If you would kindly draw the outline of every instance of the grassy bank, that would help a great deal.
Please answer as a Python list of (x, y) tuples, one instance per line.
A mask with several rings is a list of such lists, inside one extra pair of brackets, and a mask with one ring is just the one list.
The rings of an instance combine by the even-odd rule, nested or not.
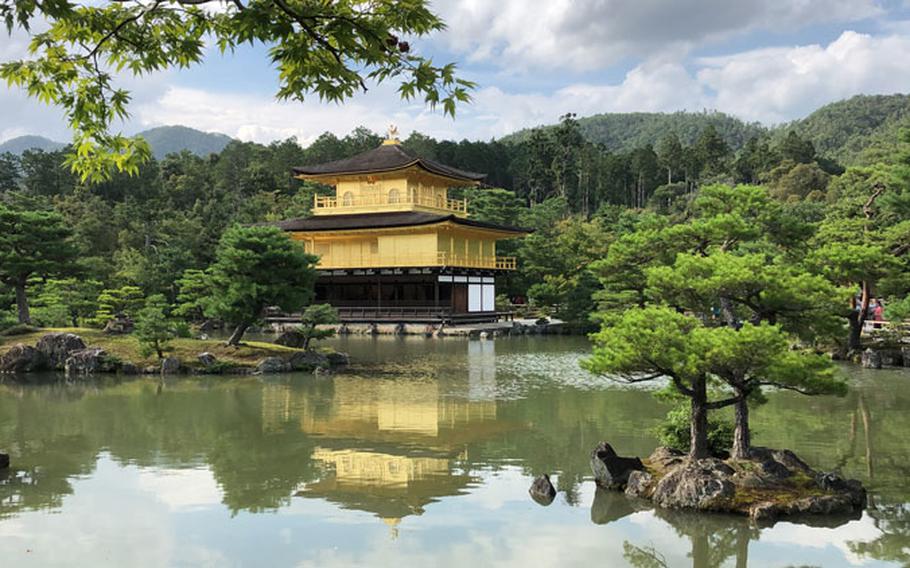
[[(224, 340), (206, 340), (190, 338), (178, 338), (171, 341), (166, 356), (177, 356), (186, 367), (200, 367), (197, 357), (200, 353), (210, 352), (222, 363), (238, 367), (253, 367), (263, 358), (273, 356), (287, 356), (299, 350), (266, 342), (250, 341), (235, 347), (225, 345)], [(139, 341), (133, 335), (108, 335), (97, 329), (85, 328), (44, 328), (39, 330), (13, 336), (0, 337), (0, 356), (17, 343), (34, 346), (40, 337), (50, 332), (69, 332), (80, 336), (88, 347), (100, 347), (119, 360), (132, 363), (140, 367), (159, 364), (156, 355), (142, 356)]]

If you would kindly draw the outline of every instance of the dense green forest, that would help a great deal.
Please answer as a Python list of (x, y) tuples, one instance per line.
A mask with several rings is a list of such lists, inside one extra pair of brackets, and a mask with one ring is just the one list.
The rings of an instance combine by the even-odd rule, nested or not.
[[(656, 221), (676, 223), (691, 216), (690, 205), (702, 188), (714, 184), (758, 186), (784, 207), (784, 214), (805, 220), (807, 240), (853, 185), (865, 183), (903, 160), (897, 137), (882, 140), (878, 169), (848, 168), (831, 157), (843, 154), (836, 148), (824, 156), (796, 125), (784, 134), (741, 127), (736, 135), (747, 137), (738, 149), (727, 141), (729, 121), (710, 122), (695, 133), (683, 114), (671, 115), (657, 142), (617, 151), (588, 139), (592, 121), (567, 114), (556, 127), (535, 129), (510, 141), (441, 141), (413, 132), (402, 144), (409, 152), (465, 169), (488, 173), (486, 187), (453, 190), (469, 199), (472, 217), (533, 228), (536, 232), (524, 240), (503, 243), (500, 253), (518, 255), (520, 269), (502, 278), (500, 289), (509, 296), (529, 296), (536, 304), (586, 328), (607, 280), (590, 266), (607, 255), (619, 237)], [(135, 176), (121, 175), (101, 184), (85, 185), (64, 166), (66, 150), (0, 154), (0, 206), (25, 241), (60, 242), (52, 251), (31, 251), (48, 259), (27, 273), (27, 296), (33, 322), (41, 325), (102, 324), (103, 315), (133, 305), (125, 297), (162, 294), (171, 305), (189, 301), (182, 292), (193, 284), (192, 276), (212, 265), (220, 236), (232, 226), (308, 215), (314, 195), (330, 189), (290, 178), (290, 167), (343, 158), (379, 145), (380, 135), (360, 127), (343, 138), (326, 132), (305, 149), (292, 138), (267, 145), (230, 141), (221, 152), (202, 157), (187, 151), (151, 160)], [(17, 321), (15, 288), (0, 267), (0, 327)], [(885, 276), (888, 294), (901, 299), (908, 288), (899, 277)], [(852, 99), (854, 116), (879, 98)], [(9, 267), (17, 252), (4, 252), (1, 238), (0, 249)], [(815, 137), (828, 132), (815, 120)]]

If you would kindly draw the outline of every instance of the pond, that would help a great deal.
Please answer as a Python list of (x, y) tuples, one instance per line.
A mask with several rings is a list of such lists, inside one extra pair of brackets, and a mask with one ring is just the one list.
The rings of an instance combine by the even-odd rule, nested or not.
[[(760, 530), (738, 517), (659, 511), (634, 504), (621, 495), (595, 491), (587, 456), (600, 439), (609, 440), (623, 455), (648, 455), (657, 443), (650, 431), (667, 410), (646, 391), (621, 386), (583, 372), (577, 365), (590, 349), (584, 338), (522, 337), (482, 341), (380, 337), (337, 338), (333, 345), (350, 353), (356, 365), (334, 376), (309, 375), (121, 380), (110, 378), (68, 385), (48, 377), (33, 384), (0, 383), (0, 446), (13, 452), (13, 469), (0, 474), (0, 558), (4, 566), (90, 565), (95, 566), (570, 566), (907, 566), (910, 559), (910, 371), (846, 368), (852, 387), (844, 399), (776, 393), (753, 416), (756, 444), (792, 448), (812, 465), (859, 478), (871, 489), (870, 509), (858, 519), (832, 519), (817, 526), (784, 522)], [(548, 508), (535, 504), (526, 493), (533, 476), (550, 472), (560, 493)]]

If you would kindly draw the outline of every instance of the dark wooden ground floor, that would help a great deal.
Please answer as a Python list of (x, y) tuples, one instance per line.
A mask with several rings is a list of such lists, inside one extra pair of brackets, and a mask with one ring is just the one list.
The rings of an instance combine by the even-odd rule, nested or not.
[(337, 270), (321, 272), (316, 285), (316, 303), (329, 303), (338, 310), (340, 319), (345, 322), (386, 322), (471, 323), (495, 321), (508, 318), (510, 314), (497, 311), (495, 305), (495, 271), (478, 269), (426, 268), (394, 270)]

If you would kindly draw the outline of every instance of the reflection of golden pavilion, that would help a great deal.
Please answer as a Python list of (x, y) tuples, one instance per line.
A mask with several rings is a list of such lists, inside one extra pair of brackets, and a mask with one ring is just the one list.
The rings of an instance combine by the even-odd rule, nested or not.
[(323, 465), (324, 474), (319, 480), (305, 485), (299, 492), (299, 496), (324, 499), (346, 507), (372, 512), (388, 523), (409, 515), (422, 513), (425, 506), (442, 496), (459, 494), (473, 479), (469, 474), (453, 471), (459, 459), (466, 458), (467, 445), (514, 427), (497, 420), (496, 402), (492, 400), (474, 401), (442, 395), (436, 380), (395, 380), (338, 376), (322, 391), (293, 389), (286, 385), (266, 385), (263, 391), (263, 419), (266, 430), (279, 430), (293, 424), (318, 440), (312, 458)]
[(445, 458), (423, 457), (413, 457), (357, 450), (331, 450), (323, 448), (315, 448), (312, 458), (333, 466), (337, 486), (357, 486), (372, 487), (379, 486), (392, 488), (405, 487), (414, 480), (421, 479), (431, 475), (449, 474), (449, 460)]

